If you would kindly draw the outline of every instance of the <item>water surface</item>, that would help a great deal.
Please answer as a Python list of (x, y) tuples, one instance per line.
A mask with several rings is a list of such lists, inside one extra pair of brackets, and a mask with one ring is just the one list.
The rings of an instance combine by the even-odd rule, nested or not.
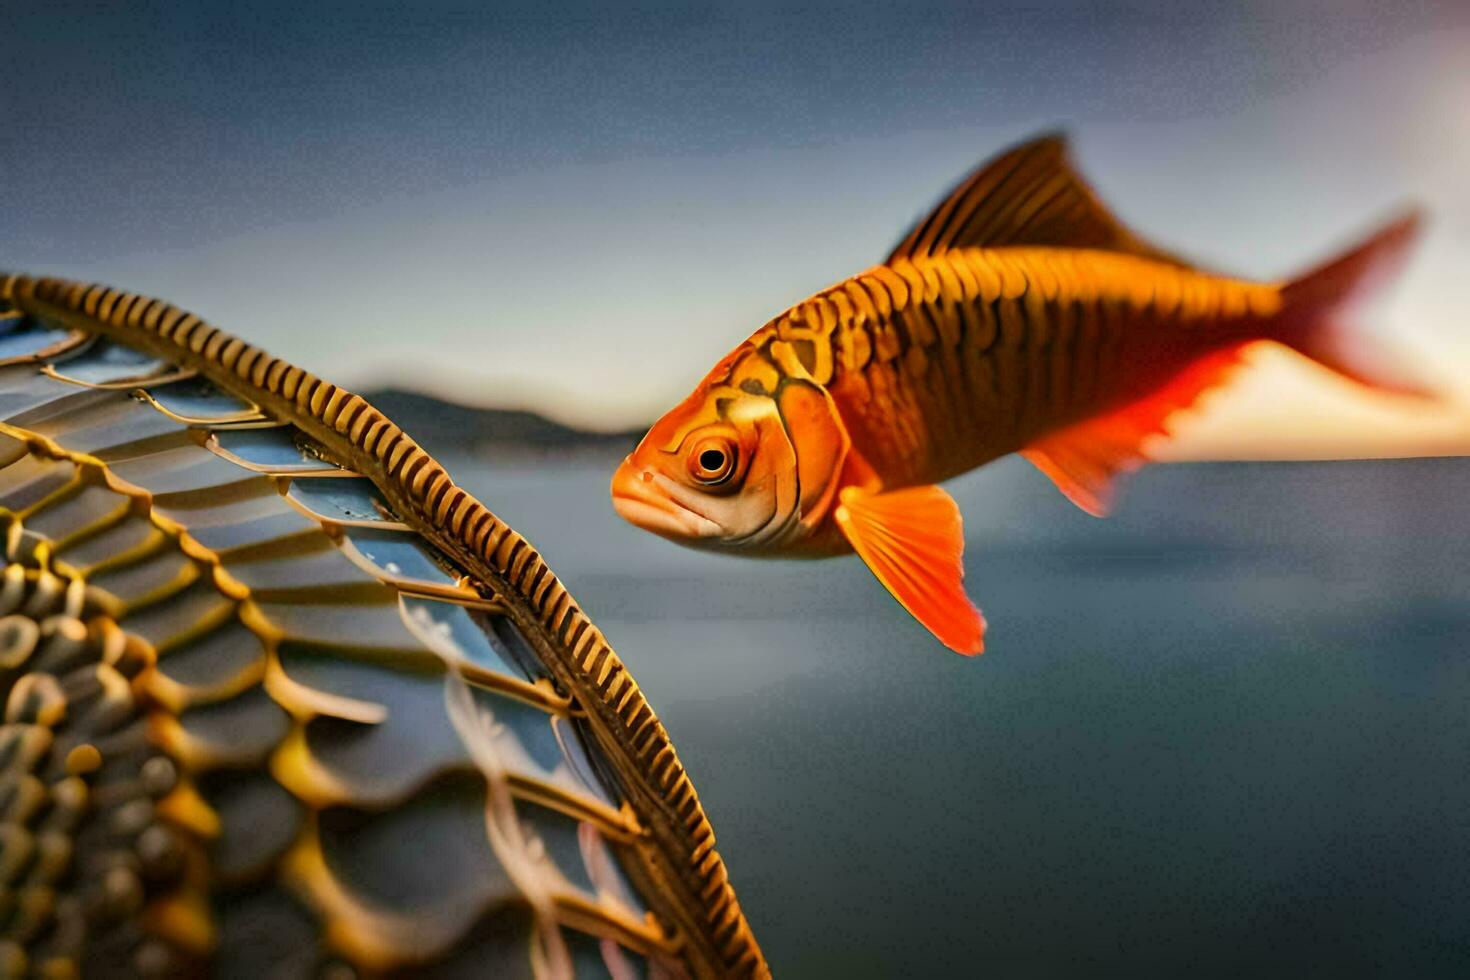
[(1470, 561), (1462, 542), (1470, 464), (1456, 460), (1156, 467), (1133, 480), (1116, 518), (1100, 522), (1075, 510), (1023, 463), (1007, 461), (952, 485), (967, 518), (967, 583), (991, 621), (988, 653), (975, 661), (948, 654), (902, 613), (853, 558), (824, 562), (756, 562), (685, 551), (619, 522), (606, 499), (612, 460), (498, 468), (445, 452), (450, 472), (538, 546), (627, 662), (668, 728), (705, 804), (744, 907), (778, 977), (1195, 975), (1199, 976), (1470, 976)]

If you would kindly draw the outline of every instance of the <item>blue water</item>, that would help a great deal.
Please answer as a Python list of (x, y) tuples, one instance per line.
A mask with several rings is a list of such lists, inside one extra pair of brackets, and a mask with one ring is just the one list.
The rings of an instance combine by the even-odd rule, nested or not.
[(778, 976), (1470, 976), (1470, 554), (1464, 544), (1470, 463), (1453, 461), (1156, 467), (1134, 479), (1115, 519), (1099, 522), (1074, 510), (1026, 465), (1007, 461), (952, 486), (967, 518), (967, 584), (991, 622), (988, 653), (974, 661), (948, 654), (911, 622), (852, 558), (813, 563), (753, 562), (686, 551), (619, 523), (606, 500), (610, 461), (496, 468), (444, 453), (451, 473), (538, 545), (635, 673), (671, 733), (709, 814), (743, 906)]

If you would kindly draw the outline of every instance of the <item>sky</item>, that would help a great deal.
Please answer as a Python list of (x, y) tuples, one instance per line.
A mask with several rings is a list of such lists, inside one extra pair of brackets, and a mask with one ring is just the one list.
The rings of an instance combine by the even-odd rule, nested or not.
[(724, 352), (791, 303), (876, 261), (957, 177), (1006, 144), (1058, 126), (1070, 132), (1081, 167), (1124, 220), (1155, 240), (1228, 272), (1276, 279), (1320, 259), (1407, 202), (1424, 204), (1432, 219), (1418, 254), (1368, 325), (1448, 393), (1445, 405), (1409, 407), (1365, 397), (1286, 357), (1271, 359), (1183, 427), (1174, 457), (1366, 455), (1470, 450), (1470, 51), (1470, 4), (1424, 0), (1262, 0), (1206, 3), (1071, 3), (801, 5), (735, 4), (135, 4), (127, 10), (7, 3), (0, 119), (0, 268), (104, 281), (168, 299), (349, 388), (411, 387), (476, 405), (533, 407), (570, 423), (611, 428), (643, 423), (677, 401)]

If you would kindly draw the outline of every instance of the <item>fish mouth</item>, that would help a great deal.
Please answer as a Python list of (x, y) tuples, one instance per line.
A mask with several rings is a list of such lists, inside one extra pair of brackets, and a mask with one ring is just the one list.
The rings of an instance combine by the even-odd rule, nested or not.
[(614, 509), (621, 517), (640, 528), (679, 541), (716, 537), (722, 532), (719, 525), (675, 501), (666, 492), (660, 492), (659, 484), (668, 479), (649, 470), (638, 467), (630, 458), (621, 465), (612, 479), (611, 493)]

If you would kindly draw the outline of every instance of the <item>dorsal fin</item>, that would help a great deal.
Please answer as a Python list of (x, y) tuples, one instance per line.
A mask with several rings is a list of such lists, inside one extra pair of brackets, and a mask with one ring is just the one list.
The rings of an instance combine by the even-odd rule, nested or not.
[(978, 168), (949, 193), (927, 216), (915, 225), (886, 260), (927, 256), (958, 248), (1021, 245), (1064, 246), (1126, 252), (1181, 266), (1190, 264), (1159, 250), (1136, 236), (1107, 210), (1070, 162), (1065, 136), (1053, 133), (1017, 146)]

